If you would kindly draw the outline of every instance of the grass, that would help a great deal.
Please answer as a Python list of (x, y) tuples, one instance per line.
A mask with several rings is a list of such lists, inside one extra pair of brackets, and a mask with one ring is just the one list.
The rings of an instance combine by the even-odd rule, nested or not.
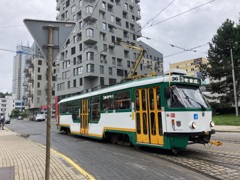
[(213, 121), (214, 121), (216, 125), (227, 125), (240, 126), (240, 116), (236, 117), (236, 115), (234, 114), (228, 114), (224, 115), (217, 115), (213, 116)]

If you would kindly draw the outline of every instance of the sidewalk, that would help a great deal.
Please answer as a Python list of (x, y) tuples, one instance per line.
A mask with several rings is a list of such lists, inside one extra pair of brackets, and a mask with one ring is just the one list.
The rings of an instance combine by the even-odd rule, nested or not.
[(240, 134), (240, 126), (235, 126), (221, 125), (216, 125), (212, 128), (216, 130), (216, 132), (239, 132)]
[[(46, 147), (43, 146), (25, 138), (20, 136), (17, 134), (5, 128), (5, 130), (0, 130), (0, 180), (34, 180), (36, 179), (41, 180), (45, 180), (45, 163)], [(64, 179), (75, 180), (83, 180), (88, 178), (86, 177), (64, 158), (59, 155), (58, 153), (51, 151), (50, 170), (49, 179), (60, 180)]]

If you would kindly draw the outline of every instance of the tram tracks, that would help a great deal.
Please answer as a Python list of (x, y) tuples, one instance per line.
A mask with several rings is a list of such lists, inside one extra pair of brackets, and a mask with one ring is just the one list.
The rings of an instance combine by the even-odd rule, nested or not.
[[(184, 167), (207, 177), (211, 179), (217, 179), (215, 180), (226, 179), (238, 179), (239, 175), (240, 167), (240, 158), (236, 155), (229, 154), (209, 151), (207, 152), (203, 150), (199, 150), (195, 151), (195, 150), (188, 149), (181, 151), (180, 151), (178, 155), (174, 155), (168, 152), (162, 150), (157, 152), (157, 150), (156, 149), (153, 153), (152, 151), (154, 150), (146, 150), (145, 148), (144, 153), (148, 153), (148, 155), (153, 156), (157, 158), (174, 164), (179, 166)], [(140, 150), (135, 150), (138, 151), (142, 151)]]

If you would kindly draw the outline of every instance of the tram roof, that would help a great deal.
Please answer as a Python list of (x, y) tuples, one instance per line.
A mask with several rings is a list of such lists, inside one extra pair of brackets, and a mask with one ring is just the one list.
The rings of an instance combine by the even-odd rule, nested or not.
[[(83, 94), (81, 94), (63, 99), (59, 102), (59, 104), (61, 103), (70, 101), (75, 100), (82, 98), (91, 97), (89, 96), (94, 96), (111, 92), (116, 91), (117, 91), (133, 87), (137, 87), (150, 84), (154, 84), (158, 83), (169, 82), (169, 76), (165, 75), (166, 76), (159, 76), (147, 77), (130, 81), (123, 83), (118, 84), (108, 87), (94, 91)], [(173, 75), (170, 77), (180, 77), (180, 75)], [(180, 82), (180, 80), (176, 80), (173, 82)], [(192, 79), (198, 79), (193, 77), (192, 77)], [(172, 80), (171, 81), (172, 83)]]

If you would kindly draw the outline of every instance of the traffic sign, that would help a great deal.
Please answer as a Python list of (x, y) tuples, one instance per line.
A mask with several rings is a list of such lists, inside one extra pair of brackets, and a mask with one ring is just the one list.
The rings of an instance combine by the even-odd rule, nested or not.
[[(52, 46), (53, 47), (52, 58), (54, 60), (58, 54), (60, 50), (68, 38), (76, 25), (75, 22), (71, 22), (51, 21), (40, 20), (28, 19), (24, 19), (24, 23), (35, 41), (45, 57), (47, 60), (48, 54), (48, 46)], [(52, 26), (53, 31), (52, 38), (52, 45), (48, 44), (48, 28)]]

